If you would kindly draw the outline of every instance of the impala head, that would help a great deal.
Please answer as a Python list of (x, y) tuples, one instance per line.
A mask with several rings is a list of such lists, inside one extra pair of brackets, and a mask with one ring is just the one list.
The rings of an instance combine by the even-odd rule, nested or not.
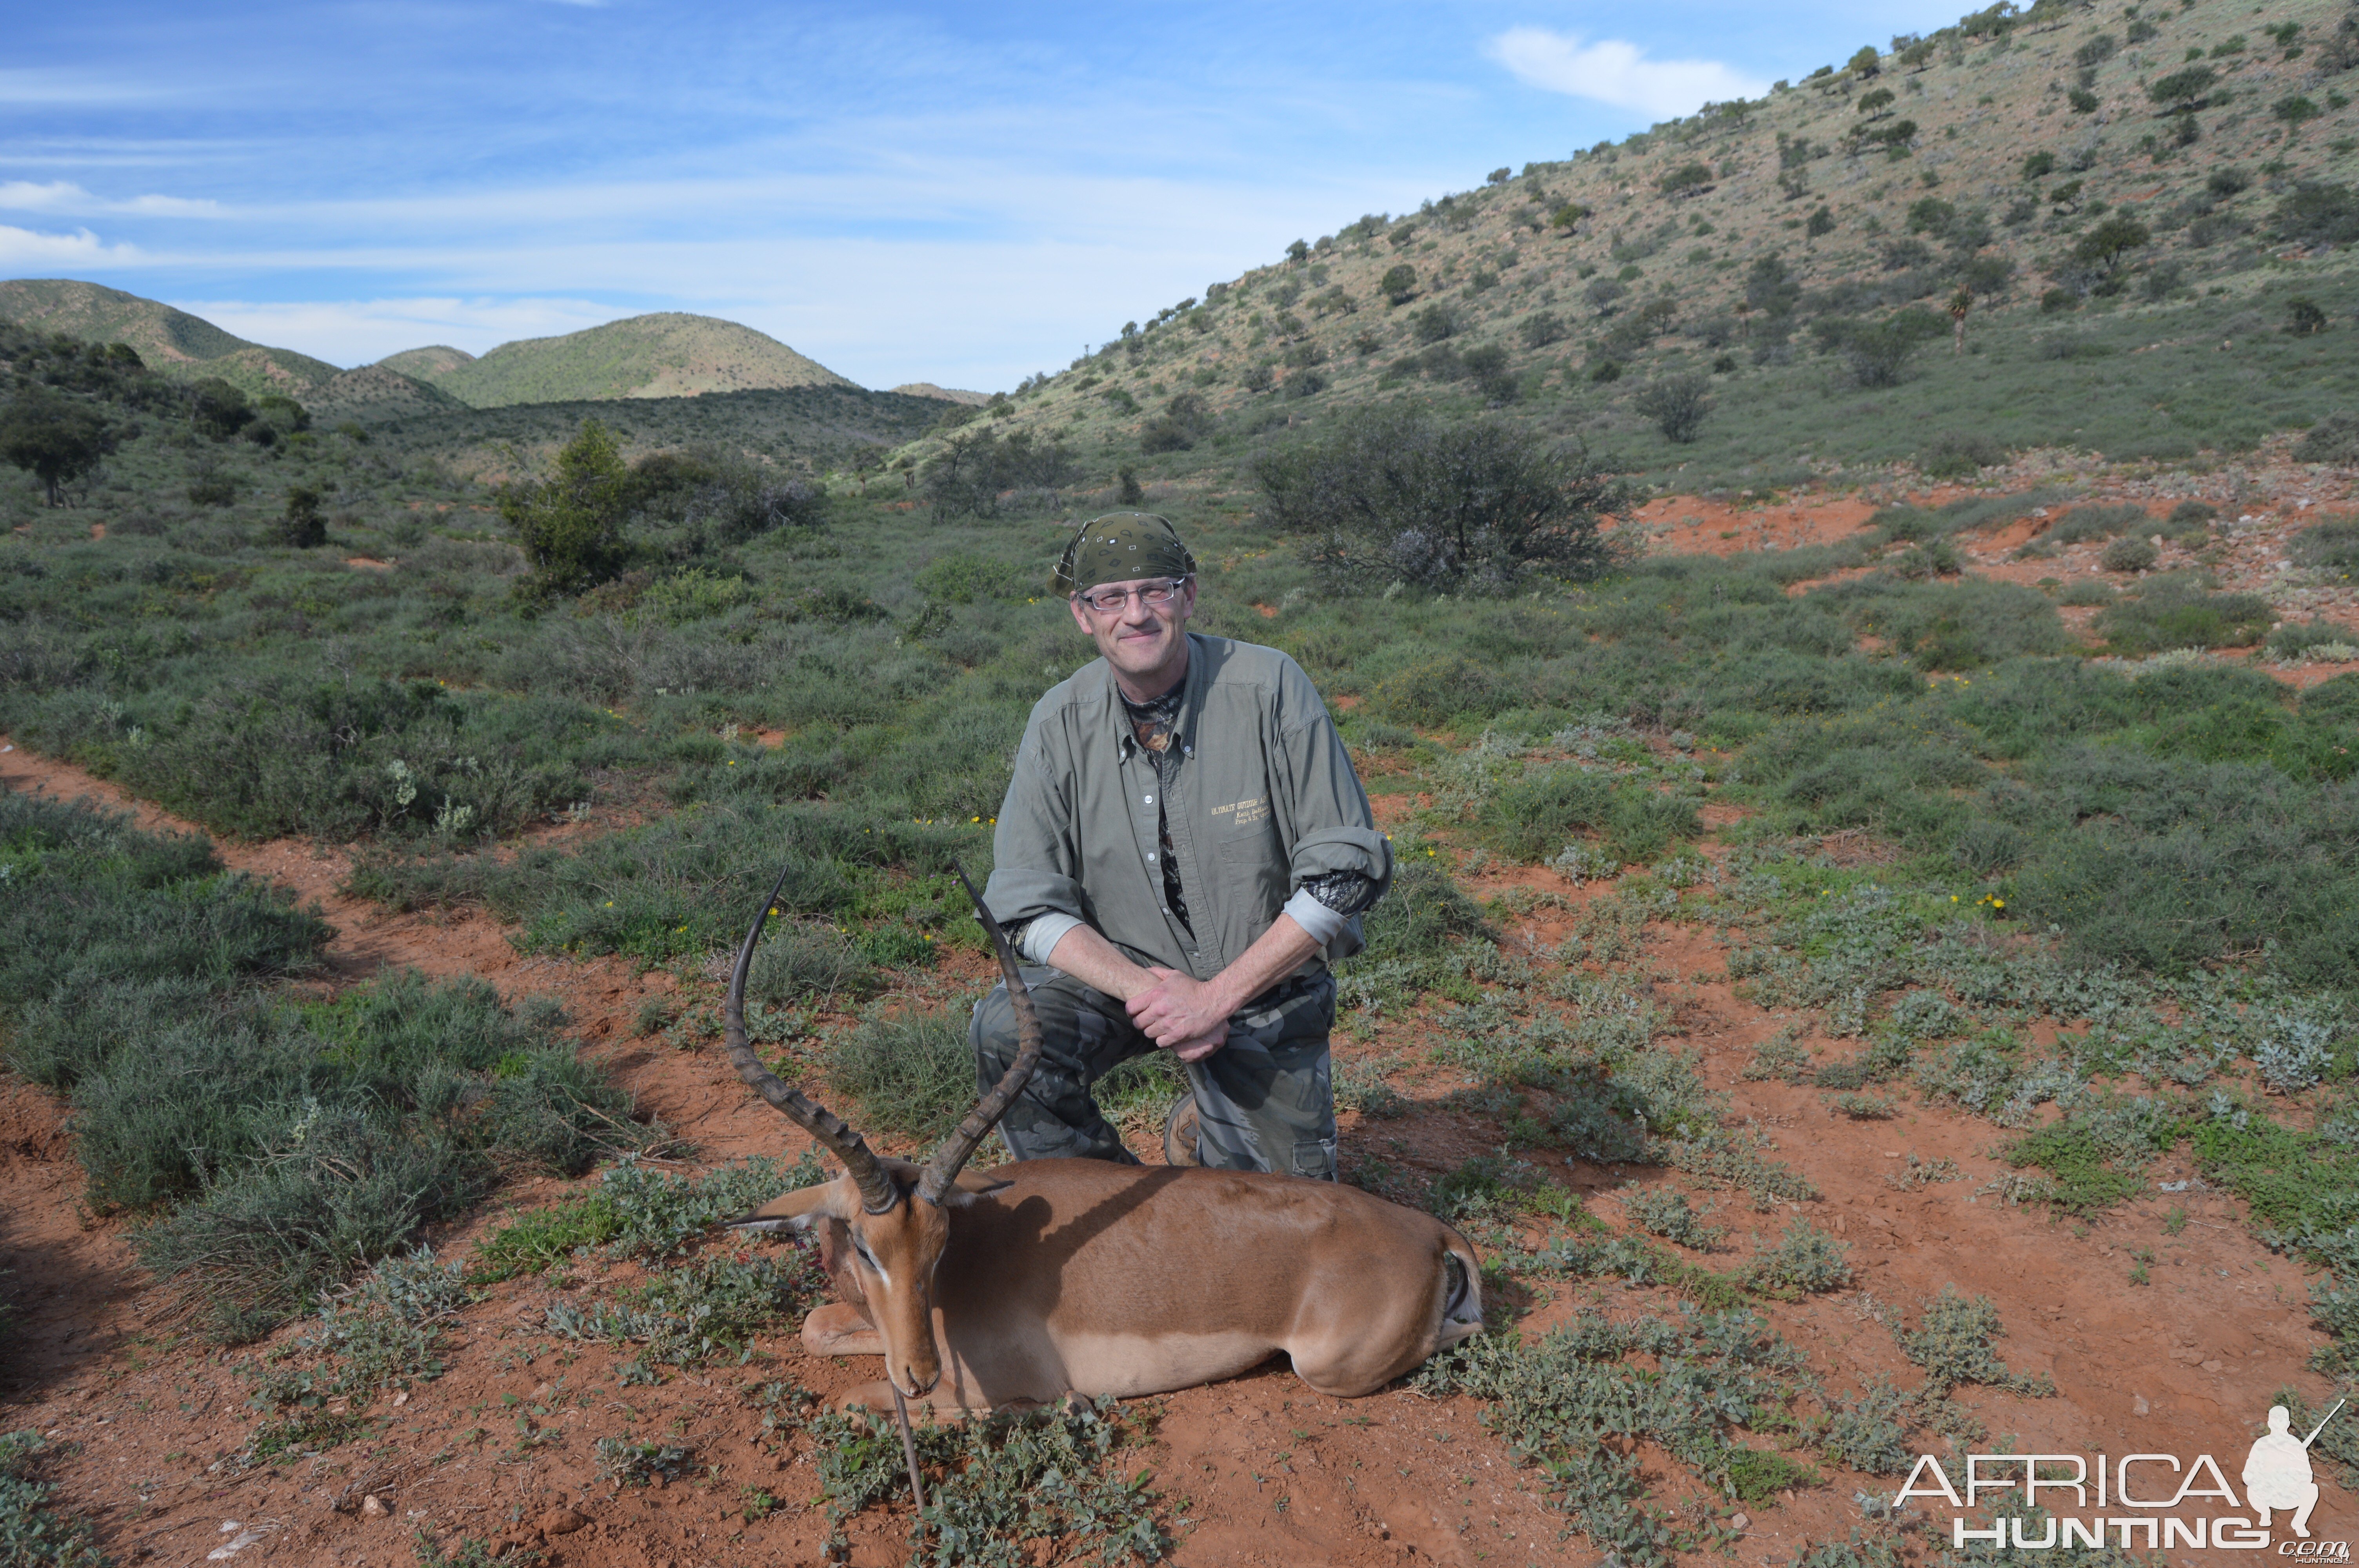
[(876, 1156), (840, 1119), (764, 1068), (749, 1044), (744, 1016), (744, 993), (755, 949), (785, 879), (784, 872), (757, 914), (736, 959), (724, 1008), (724, 1046), (733, 1065), (749, 1086), (836, 1157), (844, 1169), (835, 1181), (791, 1192), (730, 1224), (740, 1228), (806, 1227), (831, 1219), (844, 1227), (858, 1283), (887, 1347), (887, 1375), (893, 1385), (913, 1399), (930, 1391), (941, 1376), (932, 1322), (932, 1277), (949, 1239), (948, 1211), (1005, 1184), (962, 1173), (965, 1163), (1020, 1092), (1039, 1060), (1040, 1030), (1011, 949), (962, 868), (955, 868), (993, 939), (1019, 1026), (1020, 1050), (1006, 1074), (922, 1166)]

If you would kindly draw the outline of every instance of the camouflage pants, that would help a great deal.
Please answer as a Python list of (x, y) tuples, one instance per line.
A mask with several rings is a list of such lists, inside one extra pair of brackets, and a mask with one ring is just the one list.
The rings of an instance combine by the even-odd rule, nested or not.
[[(1336, 1137), (1329, 1053), (1336, 989), (1332, 977), (1323, 974), (1284, 980), (1230, 1019), (1226, 1045), (1201, 1062), (1180, 1065), (1198, 1107), (1198, 1158), (1205, 1166), (1335, 1179)], [(1039, 1065), (999, 1127), (1015, 1159), (1084, 1157), (1136, 1164), (1090, 1093), (1094, 1081), (1124, 1061), (1159, 1048), (1130, 1022), (1123, 1002), (1051, 968), (1027, 966), (1021, 970), (1042, 1028), (1043, 1052)], [(1001, 1078), (1020, 1047), (1004, 981), (975, 1007), (970, 1031), (981, 1087), (986, 1091)]]

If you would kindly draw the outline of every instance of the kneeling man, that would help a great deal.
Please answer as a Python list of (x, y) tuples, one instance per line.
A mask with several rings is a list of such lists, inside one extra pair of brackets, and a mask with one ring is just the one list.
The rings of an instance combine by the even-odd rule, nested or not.
[[(1390, 882), (1390, 852), (1322, 700), (1299, 665), (1278, 650), (1187, 632), (1196, 602), (1195, 560), (1162, 517), (1122, 512), (1092, 521), (1068, 544), (1053, 580), (1102, 656), (1051, 689), (1032, 710), (998, 822), (985, 902), (1027, 963), (1024, 975), (1046, 1036), (1043, 1060), (1000, 1128), (1016, 1159), (1078, 1156), (1136, 1163), (1092, 1097), (1092, 1084), (1123, 1061), (1156, 1049), (1171, 1050), (1190, 1087), (1164, 1120), (1168, 1161), (1332, 1180), (1337, 1149), (1328, 1044), (1336, 991), (1326, 962), (1360, 950), (1360, 917)], [(1004, 983), (976, 1008), (971, 1033), (981, 1084), (995, 1085), (1019, 1048)]]

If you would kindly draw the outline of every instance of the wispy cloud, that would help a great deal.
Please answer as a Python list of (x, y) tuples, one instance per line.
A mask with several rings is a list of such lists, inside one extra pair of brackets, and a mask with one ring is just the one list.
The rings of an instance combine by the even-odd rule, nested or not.
[(155, 84), (87, 75), (67, 70), (0, 69), (0, 106), (10, 107), (41, 105), (89, 105), (151, 102), (163, 95)]
[(1522, 26), (1489, 39), (1485, 52), (1527, 85), (1646, 113), (1658, 119), (1690, 114), (1705, 103), (1761, 96), (1770, 85), (1723, 63), (1706, 59), (1651, 60), (1636, 46), (1613, 38), (1586, 43), (1581, 35)]
[(86, 228), (69, 234), (48, 233), (0, 224), (0, 269), (24, 269), (136, 265), (140, 258), (136, 248), (127, 244), (108, 244)]
[(127, 199), (102, 198), (73, 183), (63, 181), (38, 182), (16, 180), (0, 182), (0, 211), (34, 211), (73, 215), (94, 214), (128, 214), (141, 216), (212, 218), (227, 215), (220, 203), (214, 201), (149, 194)]

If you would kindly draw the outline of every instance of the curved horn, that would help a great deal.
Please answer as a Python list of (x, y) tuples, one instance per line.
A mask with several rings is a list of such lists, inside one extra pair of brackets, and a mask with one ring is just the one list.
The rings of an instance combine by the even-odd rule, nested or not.
[(938, 1207), (965, 1163), (1024, 1088), (1042, 1054), (1042, 1033), (1027, 987), (1021, 978), (1015, 954), (998, 923), (993, 918), (962, 867), (953, 860), (953, 868), (974, 905), (978, 917), (992, 938), (1017, 1024), (1020, 1051), (1003, 1077), (939, 1148), (928, 1162), (916, 1187), (918, 1195)]
[(902, 1196), (861, 1137), (828, 1110), (766, 1070), (749, 1044), (744, 1016), (744, 994), (756, 946), (792, 867), (790, 863), (779, 875), (757, 913), (738, 955), (729, 986), (724, 1009), (724, 1049), (739, 1076), (774, 1108), (799, 1125), (842, 1163), (861, 1191), (864, 1208), (873, 1215), (889, 1212)]

